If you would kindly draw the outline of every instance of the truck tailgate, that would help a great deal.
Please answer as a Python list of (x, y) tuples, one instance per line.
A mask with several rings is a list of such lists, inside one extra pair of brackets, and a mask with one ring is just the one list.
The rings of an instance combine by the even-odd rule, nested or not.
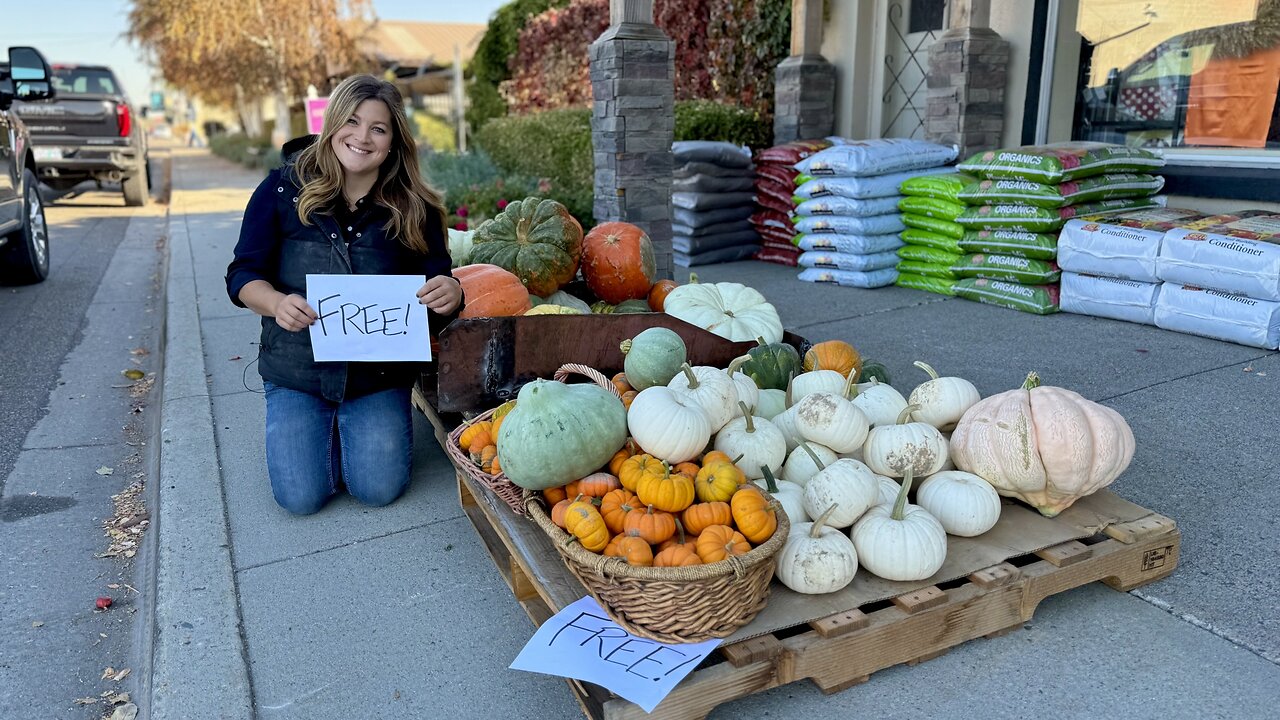
[(116, 102), (113, 97), (80, 94), (76, 95), (60, 95), (54, 100), (15, 104), (15, 110), (28, 126), (35, 146), (58, 137), (65, 138), (79, 138), (83, 142), (91, 138), (118, 139), (123, 145), (128, 143), (128, 137), (121, 137)]

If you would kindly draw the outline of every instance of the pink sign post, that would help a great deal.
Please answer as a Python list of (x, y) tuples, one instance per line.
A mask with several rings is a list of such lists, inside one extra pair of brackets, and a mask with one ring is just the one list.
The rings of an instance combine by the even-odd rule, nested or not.
[(324, 113), (329, 101), (327, 97), (321, 98), (309, 98), (305, 100), (305, 104), (308, 130), (309, 134), (317, 134), (321, 133), (323, 129)]

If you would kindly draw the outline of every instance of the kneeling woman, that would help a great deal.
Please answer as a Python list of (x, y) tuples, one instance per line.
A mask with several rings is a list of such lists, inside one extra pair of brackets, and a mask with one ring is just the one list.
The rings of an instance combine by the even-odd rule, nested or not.
[(287, 146), (285, 166), (271, 172), (250, 198), (226, 281), (231, 301), (263, 316), (259, 368), (266, 390), (266, 452), (269, 477), (275, 500), (296, 515), (315, 513), (338, 491), (340, 481), (357, 500), (374, 507), (388, 504), (404, 493), (410, 478), (412, 431), (410, 392), (420, 367), (413, 363), (314, 362), (308, 328), (318, 317), (305, 298), (307, 274), (393, 274), (426, 276), (416, 296), (427, 309), (433, 335), (456, 316), (462, 301), (461, 285), (451, 277), (441, 198), (423, 182), (415, 143), (406, 121), (399, 92), (393, 85), (365, 74), (346, 79), (332, 92), (319, 139), (309, 138), (301, 151)]

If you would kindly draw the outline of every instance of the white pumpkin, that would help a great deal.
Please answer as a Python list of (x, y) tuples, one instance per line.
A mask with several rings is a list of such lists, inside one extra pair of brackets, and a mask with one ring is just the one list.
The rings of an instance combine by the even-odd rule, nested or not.
[(772, 418), (771, 421), (782, 433), (786, 442), (788, 453), (792, 452), (803, 440), (803, 439), (796, 425), (796, 409), (793, 405)]
[(796, 449), (791, 450), (782, 470), (782, 479), (804, 486), (822, 467), (834, 462), (839, 458), (832, 450), (819, 444), (805, 442), (798, 445)]
[(919, 405), (920, 409), (916, 413), (916, 420), (929, 424), (943, 431), (949, 431), (953, 429), (967, 410), (982, 398), (975, 387), (970, 381), (957, 377), (939, 377), (936, 371), (929, 365), (918, 360), (913, 364), (928, 373), (931, 379), (913, 389), (907, 404)]
[(812, 522), (794, 523), (785, 544), (778, 552), (776, 575), (782, 583), (795, 592), (806, 594), (824, 594), (842, 589), (852, 581), (858, 569), (858, 554), (853, 542), (843, 533), (826, 523), (833, 510), (829, 509)]
[(791, 385), (791, 402), (796, 404), (808, 395), (819, 392), (827, 392), (843, 396), (847, 388), (846, 377), (833, 370), (814, 370), (796, 375), (793, 379)]
[(773, 497), (779, 501), (791, 524), (792, 533), (798, 524), (810, 519), (804, 508), (803, 498), (804, 488), (796, 483), (775, 478), (773, 472), (766, 472), (764, 478), (752, 481), (757, 486), (769, 492)]
[(856, 449), (847, 453), (840, 453), (837, 455), (841, 458), (847, 458), (856, 460), (865, 464), (864, 455), (865, 442)]
[(774, 473), (778, 472), (786, 458), (786, 443), (782, 434), (769, 420), (751, 415), (745, 409), (745, 403), (739, 402), (748, 414), (730, 420), (715, 436), (714, 449), (723, 452), (732, 458), (736, 458), (735, 463), (741, 470), (746, 478), (752, 480), (764, 477), (763, 467)]
[(991, 484), (976, 475), (961, 471), (942, 471), (929, 476), (917, 489), (917, 504), (931, 513), (949, 534), (967, 537), (979, 536), (994, 527), (1001, 514), (1001, 503), (999, 495)]
[(907, 400), (895, 389), (890, 385), (878, 382), (877, 378), (872, 378), (871, 382), (859, 384), (857, 388), (857, 395), (850, 400), (862, 410), (867, 417), (872, 427), (883, 425), (894, 424), (898, 415), (908, 404)]
[(666, 313), (735, 342), (753, 342), (762, 337), (766, 344), (781, 342), (783, 334), (782, 323), (776, 309), (755, 289), (734, 282), (704, 283), (692, 282), (673, 289), (665, 298), (663, 306)]
[(753, 414), (772, 420), (786, 409), (785, 391), (773, 389), (759, 389), (758, 397)]
[[(730, 363), (726, 373), (734, 383), (738, 400), (746, 406), (748, 412), (754, 412), (750, 409), (758, 407), (760, 390), (753, 379), (745, 374), (738, 372), (740, 366), (750, 359), (750, 356), (743, 355)], [(744, 414), (739, 408), (735, 413), (735, 417), (740, 417)]]
[(879, 491), (877, 505), (884, 504), (893, 505), (901, 488), (900, 484), (891, 478), (877, 474), (878, 487)]
[(712, 433), (716, 433), (735, 416), (738, 399), (735, 384), (724, 371), (710, 366), (701, 366), (691, 367), (686, 363), (667, 385), (672, 390), (684, 393), (705, 410), (709, 420)]
[(663, 386), (654, 386), (641, 391), (635, 396), (627, 413), (628, 428), (632, 437), (645, 452), (673, 464), (692, 459), (702, 453), (711, 438), (710, 421), (702, 407), (686, 394)]
[(865, 463), (878, 474), (901, 478), (909, 468), (915, 476), (926, 476), (940, 471), (947, 459), (948, 447), (945, 439), (934, 426), (921, 422), (907, 422), (918, 406), (910, 405), (901, 412), (895, 424), (872, 428), (863, 449)]
[(860, 448), (867, 437), (870, 425), (866, 415), (855, 405), (842, 396), (825, 392), (809, 394), (795, 405), (795, 425), (801, 436), (806, 440), (823, 444), (838, 453), (848, 453)]
[(931, 577), (940, 569), (946, 557), (947, 545), (946, 533), (941, 523), (922, 507), (907, 504), (907, 495), (911, 485), (912, 475), (909, 469), (893, 506), (878, 505), (868, 510), (853, 527), (850, 534), (863, 567), (877, 576), (894, 581), (918, 581)]
[(838, 508), (827, 520), (832, 527), (841, 528), (850, 527), (870, 508), (878, 502), (879, 484), (875, 474), (863, 464), (851, 459), (839, 459), (823, 468), (811, 478), (804, 488), (804, 510), (811, 516), (821, 513), (823, 508), (834, 505)]
[(462, 231), (450, 228), (447, 230), (448, 240), (448, 247), (451, 260), (451, 266), (455, 269), (470, 264), (470, 257), (474, 243), (474, 231)]

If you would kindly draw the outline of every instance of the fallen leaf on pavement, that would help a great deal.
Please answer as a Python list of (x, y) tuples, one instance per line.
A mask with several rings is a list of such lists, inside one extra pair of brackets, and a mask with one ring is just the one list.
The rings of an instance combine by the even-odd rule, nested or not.
[(45, 622), (41, 621), (33, 621), (32, 623), (32, 627), (34, 628), (38, 628), (43, 626)]
[(100, 679), (105, 679), (114, 675), (116, 672), (115, 667), (109, 666), (104, 669)]
[(125, 704), (118, 706), (108, 720), (134, 720), (138, 713), (138, 707), (130, 702)]
[(84, 705), (95, 704), (98, 702), (98, 698), (92, 697), (83, 697), (75, 700), (74, 703), (78, 705)]
[(113, 682), (118, 682), (128, 676), (131, 672), (131, 668), (125, 668), (116, 673), (112, 678)]
[(1253, 368), (1250, 366), (1248, 366), (1244, 368), (1243, 369), (1244, 372), (1253, 372)]
[(1257, 376), (1263, 377), (1261, 376), (1266, 376), (1267, 373), (1265, 372), (1259, 372), (1258, 371)]
[(124, 703), (128, 703), (130, 700), (130, 694), (127, 692), (116, 694), (112, 694), (108, 690), (107, 697), (107, 702), (114, 705), (118, 705)]
[(102, 466), (95, 471), (98, 475), (107, 476), (114, 474), (114, 469), (106, 466)]
[(229, 358), (229, 361), (237, 361), (242, 359), (242, 356), (238, 355), (236, 355)]
[(137, 356), (142, 356), (149, 355), (150, 351), (148, 349), (141, 347), (131, 349), (130, 354)]
[(138, 369), (131, 368), (123, 371), (123, 375), (132, 380), (140, 380), (145, 377), (145, 373)]
[(116, 583), (111, 583), (106, 586), (110, 589), (118, 589), (120, 588), (120, 584)]

